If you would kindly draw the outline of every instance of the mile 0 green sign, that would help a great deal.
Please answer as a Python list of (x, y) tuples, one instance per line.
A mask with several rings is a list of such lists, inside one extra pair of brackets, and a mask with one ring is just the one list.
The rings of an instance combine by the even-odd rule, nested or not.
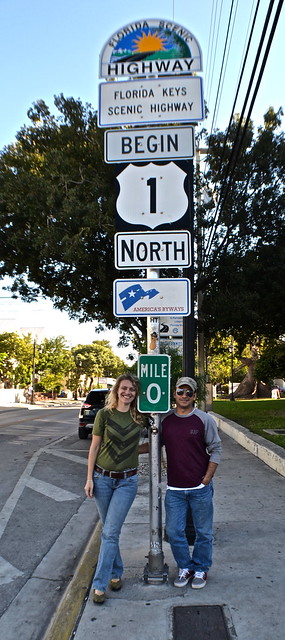
[(159, 354), (157, 355), (140, 355), (138, 362), (138, 376), (140, 383), (140, 392), (138, 402), (138, 410), (143, 413), (166, 413), (170, 408), (170, 356), (166, 354)]

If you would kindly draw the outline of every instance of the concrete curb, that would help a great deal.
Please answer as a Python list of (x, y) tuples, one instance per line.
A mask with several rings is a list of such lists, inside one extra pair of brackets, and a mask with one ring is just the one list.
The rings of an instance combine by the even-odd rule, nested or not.
[(266, 464), (285, 478), (285, 450), (281, 447), (250, 431), (246, 428), (229, 419), (223, 417), (213, 412), (210, 412), (216, 420), (219, 429), (225, 433), (254, 455), (260, 459)]
[(69, 640), (74, 628), (85, 598), (88, 597), (91, 582), (97, 561), (98, 557), (101, 539), (101, 522), (99, 521), (89, 542), (82, 555), (73, 577), (66, 589), (59, 605), (50, 623), (44, 636), (43, 640)]

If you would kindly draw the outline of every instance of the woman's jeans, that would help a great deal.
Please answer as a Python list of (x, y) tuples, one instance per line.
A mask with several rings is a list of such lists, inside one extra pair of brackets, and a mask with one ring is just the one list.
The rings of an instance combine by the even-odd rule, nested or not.
[[(174, 558), (177, 564), (180, 569), (188, 568), (190, 570), (208, 572), (212, 562), (213, 524), (213, 485), (211, 481), (210, 484), (200, 489), (186, 490), (175, 490), (167, 489), (165, 497), (166, 523), (166, 531)], [(187, 518), (187, 512), (189, 507), (191, 508), (196, 537), (191, 558), (190, 552), (185, 530)]]
[(113, 479), (109, 477), (101, 475), (95, 471), (93, 475), (94, 485), (94, 495), (99, 514), (103, 525), (99, 556), (93, 583), (93, 589), (101, 590), (105, 592), (111, 578), (121, 578), (123, 571), (123, 565), (119, 547), (119, 538), (122, 526), (137, 493), (138, 478), (137, 474), (125, 479)]

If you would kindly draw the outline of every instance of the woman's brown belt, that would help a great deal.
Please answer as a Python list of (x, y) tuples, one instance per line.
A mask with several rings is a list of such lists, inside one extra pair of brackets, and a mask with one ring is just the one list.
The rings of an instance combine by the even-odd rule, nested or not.
[(106, 476), (115, 479), (124, 479), (132, 476), (136, 474), (137, 474), (137, 468), (130, 469), (125, 471), (118, 472), (114, 471), (109, 471), (102, 468), (96, 464), (95, 465), (94, 470), (103, 476)]

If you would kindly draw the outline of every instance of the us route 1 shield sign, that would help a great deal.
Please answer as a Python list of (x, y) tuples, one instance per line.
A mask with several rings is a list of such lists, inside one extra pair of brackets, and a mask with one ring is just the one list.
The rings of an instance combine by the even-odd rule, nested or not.
[(116, 230), (121, 231), (137, 231), (149, 229), (187, 229), (189, 225), (189, 198), (188, 200), (190, 173), (188, 161), (178, 161), (176, 162), (156, 163), (117, 165), (118, 172), (117, 177), (118, 196), (116, 202)]
[(156, 355), (143, 355), (139, 356), (138, 365), (138, 376), (140, 383), (140, 391), (138, 401), (138, 410), (143, 413), (165, 413), (169, 411), (170, 407), (170, 356), (166, 354), (158, 354)]
[(159, 278), (155, 279), (145, 279), (115, 280), (113, 291), (114, 315), (118, 317), (151, 316), (162, 316), (166, 315), (181, 316), (187, 316), (191, 313), (190, 280), (186, 278)]

